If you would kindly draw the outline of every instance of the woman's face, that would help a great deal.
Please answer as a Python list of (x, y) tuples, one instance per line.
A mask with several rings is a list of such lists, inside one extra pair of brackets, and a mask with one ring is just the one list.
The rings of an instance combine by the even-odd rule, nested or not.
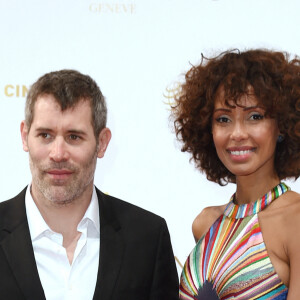
[(275, 150), (279, 131), (276, 120), (271, 118), (265, 117), (265, 110), (259, 104), (255, 95), (245, 95), (240, 98), (238, 102), (239, 106), (233, 103), (228, 102), (232, 107), (226, 106), (224, 99), (224, 91), (221, 89), (216, 98), (213, 115), (212, 126), (213, 141), (219, 158), (228, 170), (236, 176), (245, 176), (260, 172), (262, 175), (275, 174), (274, 160)]

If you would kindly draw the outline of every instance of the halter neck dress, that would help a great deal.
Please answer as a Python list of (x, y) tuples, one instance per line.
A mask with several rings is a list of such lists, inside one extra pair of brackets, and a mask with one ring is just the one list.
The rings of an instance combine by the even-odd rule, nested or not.
[(273, 201), (290, 189), (284, 183), (280, 183), (256, 202), (238, 206), (234, 203), (235, 195), (233, 195), (224, 212), (215, 222), (204, 236), (199, 240), (187, 259), (182, 272), (181, 277), (179, 295), (180, 299), (189, 300), (215, 300), (219, 299), (223, 300), (234, 299), (240, 300), (261, 299), (270, 299), (283, 300), (287, 298), (288, 289), (279, 278), (270, 260), (263, 238), (258, 218), (258, 213), (266, 207)]

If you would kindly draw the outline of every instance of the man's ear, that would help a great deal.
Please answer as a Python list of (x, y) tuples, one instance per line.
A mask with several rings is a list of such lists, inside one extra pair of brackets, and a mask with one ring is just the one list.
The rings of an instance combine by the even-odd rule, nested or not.
[(106, 150), (110, 141), (111, 137), (111, 132), (109, 128), (105, 128), (103, 129), (102, 129), (99, 135), (98, 142), (98, 152), (97, 154), (98, 158), (103, 158)]
[(28, 128), (25, 122), (26, 121), (22, 121), (20, 125), (21, 139), (22, 137), (23, 150), (27, 152), (29, 151), (28, 144)]

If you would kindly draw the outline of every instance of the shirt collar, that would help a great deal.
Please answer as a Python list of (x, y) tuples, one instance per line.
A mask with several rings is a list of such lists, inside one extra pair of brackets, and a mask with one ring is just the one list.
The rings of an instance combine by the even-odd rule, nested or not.
[(91, 201), (82, 219), (79, 223), (78, 228), (84, 221), (86, 219), (90, 220), (96, 229), (98, 233), (100, 233), (100, 229), (99, 210), (99, 204), (97, 195), (96, 190), (94, 185), (93, 189), (93, 193), (92, 196)]
[[(31, 237), (32, 241), (33, 241), (46, 231), (52, 231), (48, 225), (43, 218), (40, 212), (33, 199), (30, 191), (31, 189), (31, 183), (27, 188), (25, 196), (25, 206), (28, 223)], [(78, 224), (78, 228), (82, 227), (84, 223), (88, 220), (92, 222), (99, 235), (100, 231), (99, 208), (98, 199), (95, 187), (94, 185), (91, 201), (82, 219)]]

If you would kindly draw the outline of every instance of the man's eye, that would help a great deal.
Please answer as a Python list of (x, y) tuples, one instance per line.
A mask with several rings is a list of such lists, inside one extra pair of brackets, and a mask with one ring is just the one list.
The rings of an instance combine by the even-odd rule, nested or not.
[(69, 136), (70, 140), (78, 140), (81, 138), (79, 136), (72, 134)]
[(50, 134), (46, 133), (41, 133), (38, 135), (44, 139), (49, 139), (51, 137)]

